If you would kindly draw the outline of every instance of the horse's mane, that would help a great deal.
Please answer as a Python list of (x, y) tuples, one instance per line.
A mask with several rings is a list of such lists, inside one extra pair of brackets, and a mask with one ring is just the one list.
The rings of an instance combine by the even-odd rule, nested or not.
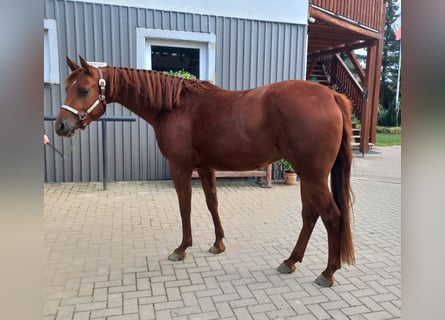
[(149, 70), (136, 69), (120, 67), (109, 67), (107, 71), (109, 76), (108, 81), (109, 93), (111, 97), (117, 96), (119, 90), (119, 95), (127, 93), (134, 92), (146, 98), (151, 108), (170, 110), (180, 105), (181, 99), (189, 93), (201, 93), (211, 89), (219, 88), (208, 81), (185, 79), (181, 77), (168, 75), (161, 72)]

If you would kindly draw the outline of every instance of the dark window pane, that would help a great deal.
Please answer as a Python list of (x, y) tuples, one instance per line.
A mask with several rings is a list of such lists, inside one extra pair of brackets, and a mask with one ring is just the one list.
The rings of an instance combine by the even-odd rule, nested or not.
[(152, 69), (159, 71), (175, 71), (184, 70), (194, 75), (199, 79), (199, 49), (191, 48), (172, 47), (166, 46), (156, 46), (152, 45), (152, 54), (151, 52), (152, 60)]

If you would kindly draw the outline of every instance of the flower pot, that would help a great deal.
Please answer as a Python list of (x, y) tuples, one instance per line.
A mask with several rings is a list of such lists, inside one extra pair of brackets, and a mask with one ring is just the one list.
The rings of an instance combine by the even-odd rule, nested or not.
[(297, 174), (294, 172), (284, 172), (284, 184), (289, 185), (295, 185), (297, 182), (296, 177), (297, 179)]

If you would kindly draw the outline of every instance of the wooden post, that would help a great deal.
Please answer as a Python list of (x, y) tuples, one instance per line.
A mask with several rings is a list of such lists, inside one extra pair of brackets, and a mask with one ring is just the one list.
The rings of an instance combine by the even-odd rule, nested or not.
[(380, 82), (382, 62), (382, 57), (384, 42), (384, 31), (386, 16), (386, 7), (384, 4), (382, 7), (382, 22), (380, 38), (378, 41), (376, 50), (377, 52), (376, 56), (375, 71), (375, 80), (374, 78), (375, 83), (374, 87), (372, 103), (372, 112), (370, 124), (371, 128), (370, 133), (370, 142), (375, 144), (376, 140), (376, 129), (378, 118), (378, 114), (380, 91)]
[(265, 187), (270, 188), (272, 187), (272, 182), (271, 184), (272, 178), (272, 164), (269, 164), (266, 168), (265, 185)]
[(365, 83), (364, 87), (365, 93), (362, 113), (361, 114), (361, 128), (360, 147), (360, 151), (364, 154), (369, 151), (370, 133), (371, 119), (373, 106), (372, 106), (375, 87), (376, 82), (375, 81), (376, 70), (375, 67), (376, 63), (377, 47), (375, 43), (369, 47), (368, 46), (367, 55), (366, 72)]
[[(337, 62), (337, 58), (336, 54), (333, 54), (331, 57), (331, 67), (332, 65), (331, 74), (330, 85), (334, 85), (336, 86), (338, 80), (337, 77), (338, 72), (337, 68), (338, 68)], [(336, 87), (334, 89), (336, 92)]]

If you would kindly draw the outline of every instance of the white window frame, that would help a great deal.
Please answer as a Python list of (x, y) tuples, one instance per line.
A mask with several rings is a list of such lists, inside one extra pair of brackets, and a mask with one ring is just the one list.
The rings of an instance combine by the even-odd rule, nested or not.
[(177, 31), (141, 28), (136, 28), (137, 48), (137, 68), (152, 70), (151, 51), (152, 53), (151, 46), (163, 46), (189, 48), (193, 48), (200, 49), (200, 79), (209, 81), (215, 83), (216, 55), (216, 34), (193, 32)]
[(57, 32), (57, 27), (56, 20), (50, 19), (44, 19), (44, 83), (52, 84), (56, 84), (60, 83), (59, 66), (58, 41)]

